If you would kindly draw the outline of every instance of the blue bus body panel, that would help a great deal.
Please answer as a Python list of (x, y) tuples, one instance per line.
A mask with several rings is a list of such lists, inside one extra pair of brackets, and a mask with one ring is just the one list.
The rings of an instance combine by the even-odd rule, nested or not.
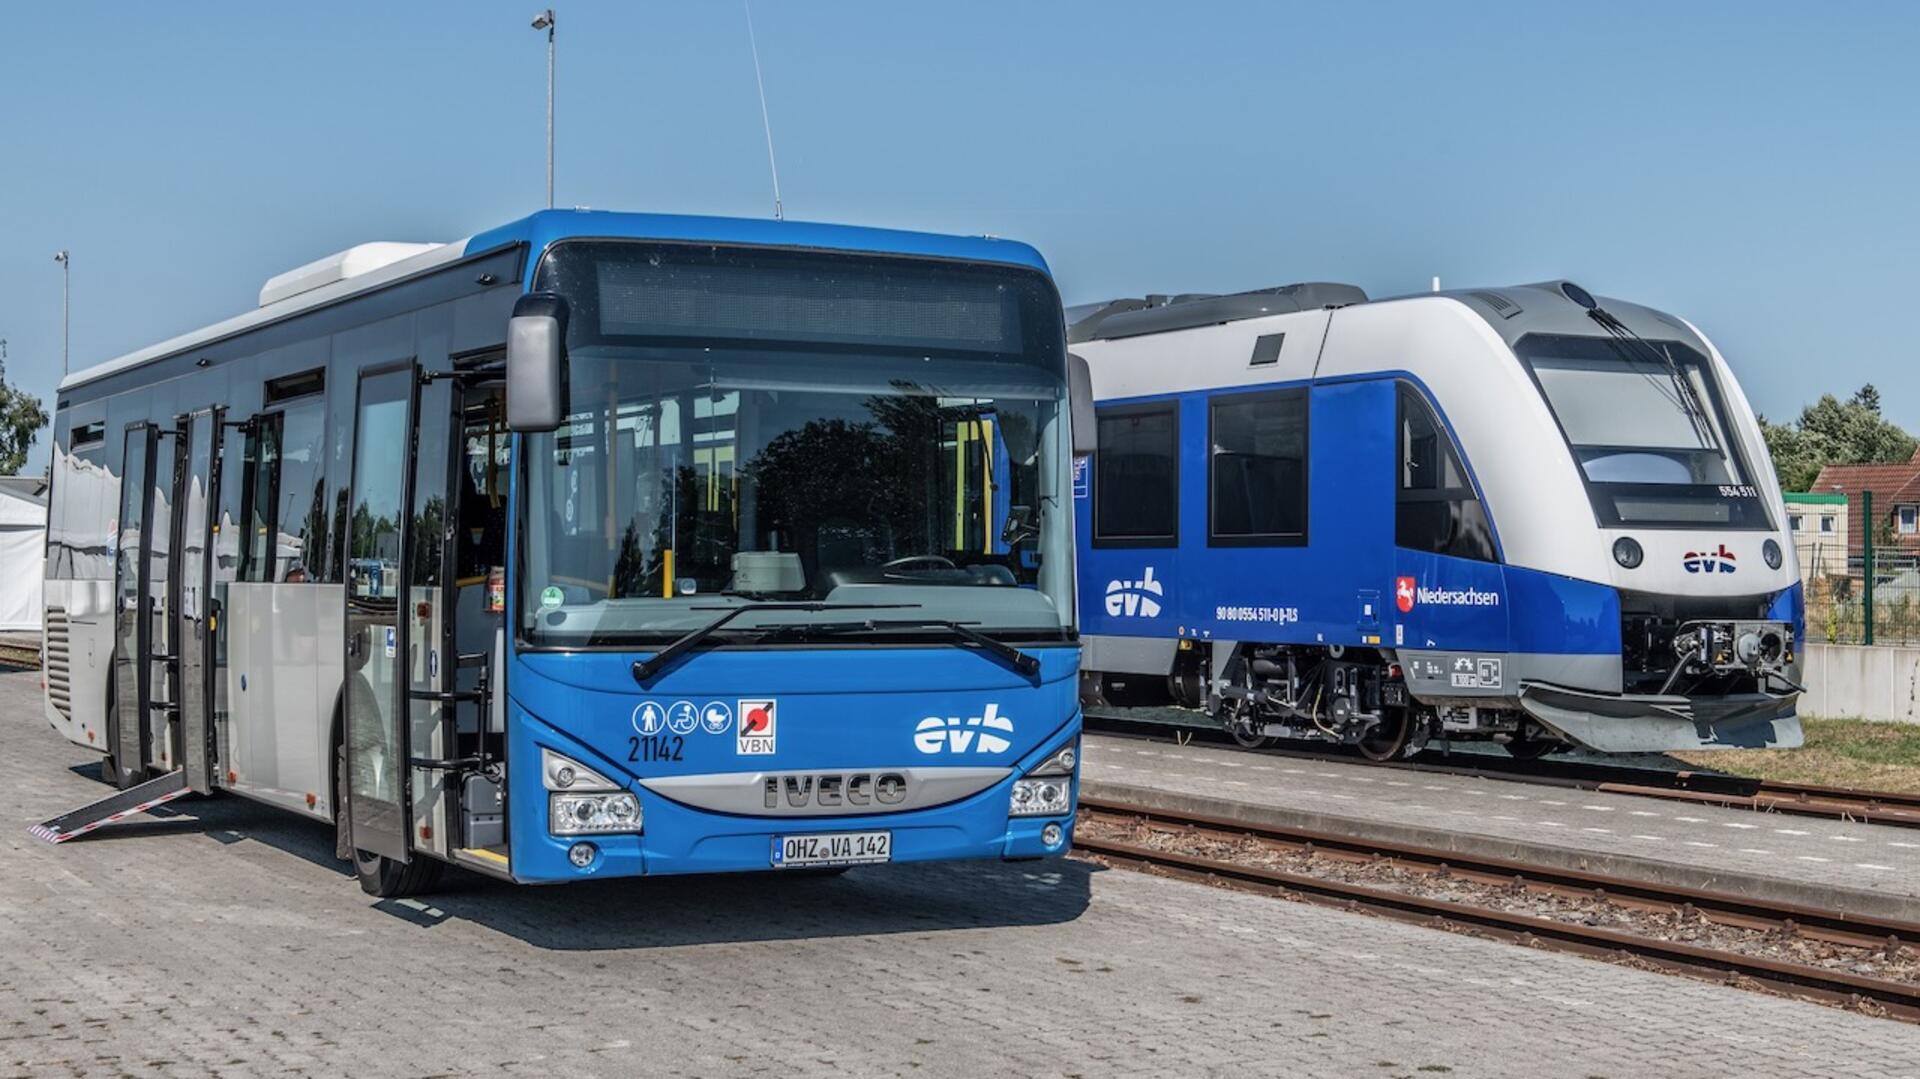
[(1102, 406), (1176, 398), (1179, 409), (1179, 542), (1177, 547), (1104, 547), (1093, 544), (1092, 509), (1099, 477), (1093, 467), (1075, 489), (1083, 632), (1096, 635), (1566, 654), (1619, 654), (1619, 597), (1613, 587), (1516, 567), (1400, 548), (1395, 544), (1396, 380), (1415, 381), (1402, 374), (1384, 373), (1379, 378), (1316, 383), (1309, 390), (1308, 534), (1306, 543), (1289, 546), (1213, 546), (1209, 544), (1209, 400), (1220, 395), (1276, 388), (1283, 384), (1101, 402)]
[[(1038, 833), (1050, 821), (1071, 830), (1071, 817), (1008, 818), (1012, 780), (1078, 735), (1077, 647), (1029, 648), (1043, 663), (1038, 686), (976, 650), (954, 647), (698, 650), (644, 690), (630, 671), (638, 653), (523, 653), (517, 657), (510, 682), (512, 872), (523, 881), (556, 881), (596, 874), (709, 872), (768, 868), (774, 835), (883, 829), (893, 832), (892, 861), (1035, 856), (1064, 851), (1043, 849)], [(907, 767), (995, 767), (1009, 770), (1005, 778), (958, 802), (903, 812), (837, 816), (736, 816), (687, 806), (641, 786), (643, 778), (731, 773), (882, 771)], [(548, 834), (547, 797), (538, 763), (543, 745), (574, 758), (638, 795), (643, 807), (644, 835), (557, 837)], [(741, 702), (750, 698), (777, 701), (774, 753), (743, 755), (738, 742)], [(640, 710), (650, 705), (665, 715), (729, 715), (732, 723), (659, 729), (672, 760), (645, 760)], [(995, 728), (1005, 748), (977, 739), (915, 739), (920, 724), (929, 717), (956, 722), (958, 731), (987, 713), (1009, 720), (1012, 729)], [(586, 873), (568, 863), (567, 848), (580, 838), (599, 845), (602, 855)]]
[[(1077, 645), (1030, 648), (1044, 665), (1037, 685), (973, 649), (941, 646), (697, 651), (642, 690), (630, 670), (651, 648), (624, 652), (522, 652), (510, 633), (507, 680), (508, 802), (511, 873), (522, 882), (554, 882), (593, 876), (769, 869), (774, 836), (886, 829), (892, 833), (891, 861), (1058, 856), (1069, 847), (1073, 816), (1009, 818), (1012, 781), (1079, 735)], [(468, 256), (519, 243), (529, 247), (524, 283), (530, 286), (545, 248), (568, 238), (607, 238), (815, 249), (1003, 264), (1049, 273), (1035, 249), (1014, 241), (798, 222), (548, 209), (473, 237), (466, 244)], [(834, 816), (738, 815), (691, 807), (640, 785), (642, 779), (695, 775), (894, 770), (915, 767), (996, 767), (1008, 774), (982, 791), (943, 805), (883, 814)], [(540, 751), (543, 746), (573, 757), (636, 794), (642, 804), (643, 834), (556, 837), (550, 833)], [(650, 759), (635, 714), (645, 701), (665, 710), (683, 701), (703, 716), (717, 703), (734, 712), (749, 698), (777, 701), (774, 751), (765, 755), (739, 753), (736, 728), (661, 732), (676, 759)], [(913, 735), (928, 716), (965, 725), (990, 705), (1013, 726), (996, 730), (1006, 747), (971, 739), (928, 752)], [(595, 844), (600, 854), (584, 869), (571, 865), (567, 849), (581, 839)], [(1049, 823), (1059, 823), (1068, 839), (1045, 847), (1040, 834)], [(516, 574), (509, 581), (508, 610), (523, 610)], [(518, 519), (509, 520), (509, 549), (518, 550)], [(518, 469), (511, 480), (513, 505), (520, 499)]]
[(528, 259), (526, 282), (530, 285), (540, 252), (555, 241), (571, 238), (612, 238), (786, 247), (901, 255), (1017, 265), (1048, 274), (1048, 266), (1036, 250), (1023, 243), (984, 236), (964, 237), (875, 228), (772, 220), (574, 210), (544, 210), (471, 237), (464, 250), (468, 257), (515, 243), (527, 243), (535, 257)]

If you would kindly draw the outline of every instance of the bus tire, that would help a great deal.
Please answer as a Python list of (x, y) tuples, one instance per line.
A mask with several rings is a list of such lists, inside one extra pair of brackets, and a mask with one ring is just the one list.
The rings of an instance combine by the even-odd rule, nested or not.
[(336, 797), (335, 801), (336, 855), (350, 860), (362, 890), (367, 894), (383, 898), (400, 898), (427, 893), (436, 888), (443, 874), (444, 863), (426, 856), (419, 856), (406, 863), (357, 849), (352, 845), (345, 745), (343, 741), (336, 744), (335, 757)]
[(407, 863), (400, 863), (384, 856), (356, 850), (354, 854), (355, 872), (363, 891), (370, 895), (385, 898), (402, 898), (431, 892), (439, 885), (445, 864), (426, 855), (418, 855)]

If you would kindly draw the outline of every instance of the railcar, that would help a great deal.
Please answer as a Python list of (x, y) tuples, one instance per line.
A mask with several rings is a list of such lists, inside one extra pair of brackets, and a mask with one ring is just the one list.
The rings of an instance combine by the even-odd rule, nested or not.
[(1798, 745), (1803, 593), (1780, 494), (1756, 418), (1721, 352), (1687, 320), (1557, 282), (1371, 300), (1356, 287), (1316, 282), (1230, 295), (1153, 296), (1072, 308), (1068, 345), (1092, 372), (1098, 451), (1075, 460), (1083, 638), (1082, 698), (1090, 707), (1163, 702), (1204, 710), (1246, 744), (1275, 737), (1333, 739), (1381, 760), (1442, 740), (1489, 740), (1524, 758), (1575, 745), (1609, 753)]

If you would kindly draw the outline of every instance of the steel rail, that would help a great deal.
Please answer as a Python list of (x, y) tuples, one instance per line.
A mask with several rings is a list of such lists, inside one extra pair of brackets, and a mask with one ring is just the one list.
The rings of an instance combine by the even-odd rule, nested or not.
[(1493, 779), (1804, 816), (1846, 820), (1898, 827), (1920, 828), (1920, 794), (1828, 787), (1766, 780), (1714, 772), (1660, 769), (1592, 762), (1526, 761), (1487, 757), (1465, 764), (1461, 755), (1435, 760), (1368, 761), (1358, 755), (1289, 747), (1239, 747), (1219, 730), (1101, 714), (1086, 715), (1088, 730), (1125, 737), (1153, 739), (1188, 733), (1203, 741), (1283, 758)]
[[(1466, 926), (1500, 937), (1593, 956), (1630, 956), (1669, 971), (1727, 979), (1746, 979), (1775, 991), (1841, 1004), (1870, 1001), (1901, 1020), (1920, 1023), (1920, 985), (1727, 951), (1453, 901), (1081, 835), (1075, 837), (1076, 850), (1125, 864), (1269, 894), (1286, 894), (1430, 925)], [(1920, 946), (1920, 924), (1866, 916), (1851, 916), (1808, 907), (1543, 866), (1321, 832), (1271, 827), (1204, 815), (1166, 812), (1103, 799), (1082, 797), (1082, 813), (1186, 831), (1246, 838), (1362, 860), (1387, 859), (1398, 865), (1470, 880), (1599, 899), (1641, 909), (1692, 910), (1710, 921), (1739, 928), (1794, 934), (1848, 946), (1891, 949)]]

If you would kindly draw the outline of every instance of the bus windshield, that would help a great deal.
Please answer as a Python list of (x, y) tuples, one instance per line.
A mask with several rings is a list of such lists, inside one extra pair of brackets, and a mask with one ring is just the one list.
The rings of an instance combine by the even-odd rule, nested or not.
[(1723, 397), (1706, 358), (1694, 349), (1675, 341), (1649, 341), (1645, 351), (1610, 337), (1532, 334), (1522, 338), (1515, 349), (1527, 364), (1564, 433), (1588, 486), (1602, 525), (1769, 527), (1766, 513), (1729, 429)]
[(1058, 303), (1044, 275), (1012, 268), (803, 252), (593, 241), (559, 245), (544, 259), (537, 286), (569, 300), (568, 417), (558, 431), (524, 439), (519, 555), (521, 633), (531, 647), (654, 645), (708, 622), (734, 604), (821, 600), (830, 610), (745, 612), (721, 634), (749, 634), (798, 619), (812, 625), (883, 620), (886, 610), (838, 608), (850, 603), (907, 607), (912, 618), (954, 620), (997, 635), (1057, 640), (1071, 623), (1064, 421), (1064, 350)]

